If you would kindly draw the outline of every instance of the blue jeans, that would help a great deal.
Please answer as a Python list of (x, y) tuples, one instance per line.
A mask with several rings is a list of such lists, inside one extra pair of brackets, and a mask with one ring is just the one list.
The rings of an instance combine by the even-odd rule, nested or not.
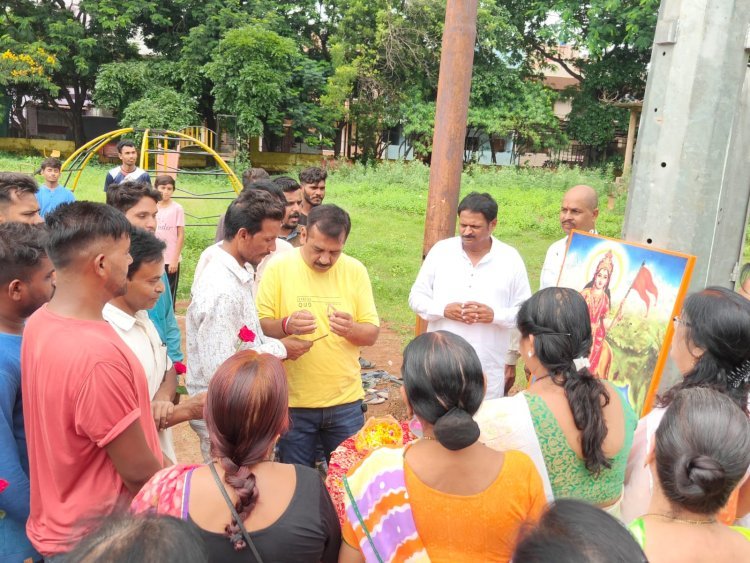
[(290, 422), (290, 430), (279, 440), (279, 450), (281, 461), (285, 463), (294, 463), (314, 467), (316, 455), (316, 444), (321, 443), (327, 461), (329, 461), (331, 453), (342, 442), (356, 433), (364, 424), (364, 413), (362, 409), (362, 401), (356, 401), (351, 403), (323, 408), (289, 408)]

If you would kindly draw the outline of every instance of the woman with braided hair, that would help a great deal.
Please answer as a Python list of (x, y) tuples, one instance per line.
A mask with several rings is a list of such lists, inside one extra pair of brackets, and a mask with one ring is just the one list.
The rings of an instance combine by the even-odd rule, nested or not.
[[(653, 487), (653, 480), (646, 464), (647, 454), (653, 446), (655, 433), (667, 409), (680, 390), (698, 387), (711, 388), (727, 396), (748, 414), (748, 395), (750, 391), (750, 302), (740, 295), (722, 287), (709, 287), (687, 297), (679, 316), (674, 317), (674, 331), (670, 356), (682, 376), (681, 380), (657, 400), (657, 407), (639, 421), (627, 467), (623, 515), (628, 522), (647, 512)], [(718, 516), (724, 523), (731, 524), (736, 518), (750, 513), (750, 480), (746, 479), (743, 487), (732, 495), (728, 504)]]
[(205, 542), (212, 562), (328, 562), (337, 560), (341, 537), (337, 515), (319, 474), (312, 468), (273, 462), (275, 443), (288, 426), (288, 402), (287, 379), (281, 362), (272, 355), (242, 350), (221, 364), (209, 385), (205, 407), (205, 418), (211, 442), (212, 463), (205, 465), (180, 465), (167, 468), (155, 475), (136, 497), (131, 507), (134, 512), (154, 512), (180, 517), (195, 526)]
[(626, 462), (636, 424), (636, 417), (626, 399), (608, 382), (596, 378), (589, 368), (589, 356), (592, 346), (592, 331), (587, 305), (580, 293), (568, 288), (551, 287), (537, 292), (521, 306), (517, 318), (518, 328), (521, 334), (520, 351), (533, 378), (527, 390), (512, 397), (486, 401), (476, 417), (482, 431), (481, 440), (491, 447), (501, 450), (509, 448), (522, 450), (533, 459), (541, 475), (548, 502), (558, 498), (572, 498), (587, 501), (618, 517)]
[(423, 436), (404, 447), (382, 447), (373, 451), (351, 470), (343, 480), (346, 495), (340, 563), (363, 561), (509, 561), (520, 530), (525, 521), (535, 522), (546, 504), (541, 481), (532, 461), (520, 451), (493, 451), (478, 441), (479, 429), (473, 417), (485, 395), (485, 381), (480, 361), (472, 346), (460, 336), (442, 330), (420, 335), (405, 348), (403, 359), (403, 397), (409, 416), (414, 415), (422, 426)]

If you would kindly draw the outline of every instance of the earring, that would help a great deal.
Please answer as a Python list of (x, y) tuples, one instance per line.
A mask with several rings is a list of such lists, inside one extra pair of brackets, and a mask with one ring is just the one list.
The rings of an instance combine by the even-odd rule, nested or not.
[(530, 359), (533, 355), (533, 353), (530, 349), (527, 353), (527, 355)]

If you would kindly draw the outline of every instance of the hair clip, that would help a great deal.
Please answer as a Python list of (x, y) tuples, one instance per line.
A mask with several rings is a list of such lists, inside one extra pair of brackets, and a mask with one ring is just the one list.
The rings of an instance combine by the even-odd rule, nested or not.
[(750, 382), (750, 358), (730, 371), (727, 377), (728, 383), (734, 388), (738, 388), (747, 383)]
[(566, 336), (570, 337), (572, 333), (562, 332), (540, 332), (534, 335), (537, 336), (544, 336), (551, 335), (562, 336)]

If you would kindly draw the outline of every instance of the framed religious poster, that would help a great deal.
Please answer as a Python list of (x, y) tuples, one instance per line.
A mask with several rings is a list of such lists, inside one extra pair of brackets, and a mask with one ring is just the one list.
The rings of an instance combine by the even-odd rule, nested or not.
[(624, 394), (637, 413), (645, 414), (651, 407), (668, 354), (674, 329), (672, 319), (680, 312), (695, 263), (694, 256), (588, 233), (572, 231), (558, 282), (559, 286), (576, 289), (582, 294), (588, 306), (592, 330), (593, 342), (589, 360), (591, 372), (597, 377), (608, 380)]

